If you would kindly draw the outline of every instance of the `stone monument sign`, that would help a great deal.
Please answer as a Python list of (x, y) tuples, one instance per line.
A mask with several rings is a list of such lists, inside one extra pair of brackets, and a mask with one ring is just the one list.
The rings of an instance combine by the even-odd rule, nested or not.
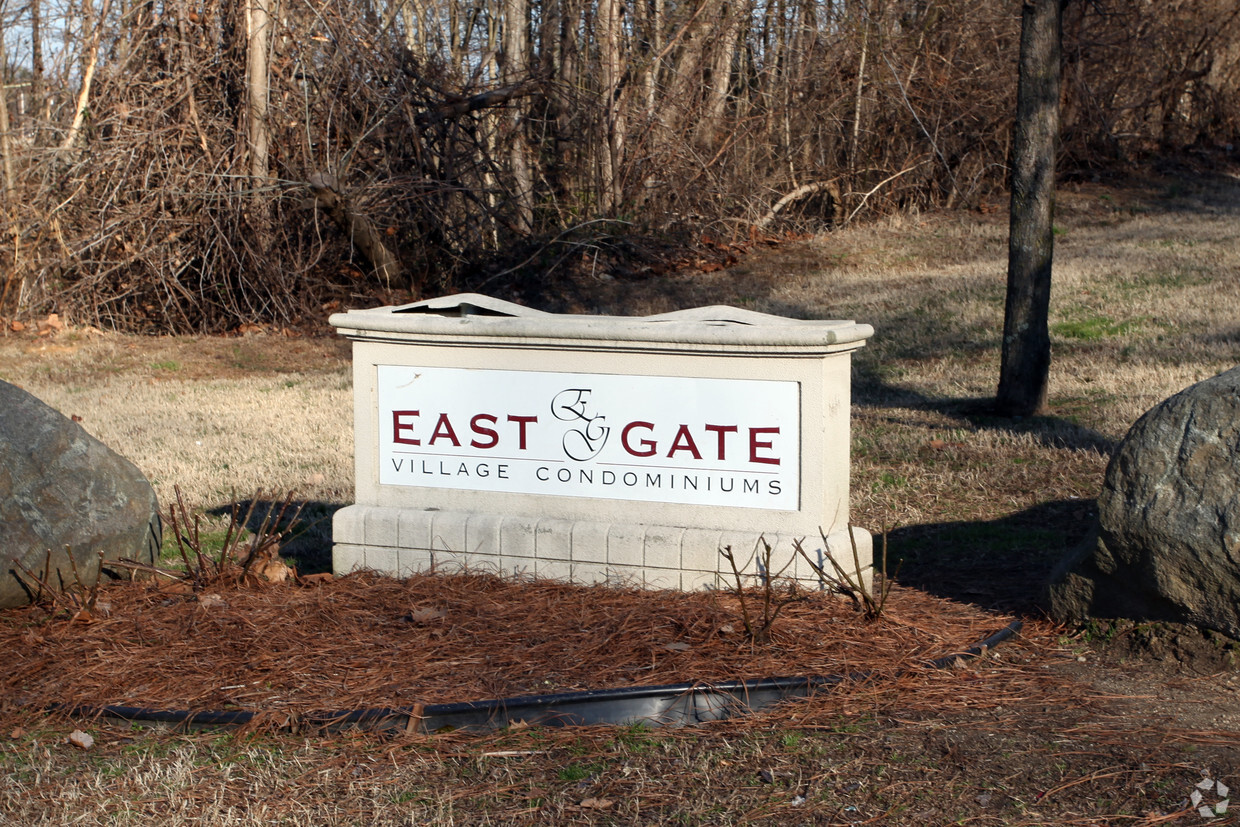
[[(727, 570), (718, 549), (730, 545), (743, 560), (763, 536), (784, 561), (793, 554), (792, 540), (803, 538), (810, 553), (826, 554), (820, 527), (839, 563), (854, 567), (848, 531), (850, 356), (872, 333), (870, 326), (847, 321), (800, 321), (728, 307), (709, 307), (645, 317), (570, 316), (546, 313), (469, 293), (407, 305), (335, 314), (330, 322), (354, 342), (356, 503), (335, 515), (333, 565), (337, 573), (362, 568), (398, 575), (459, 566), (586, 582), (614, 580), (665, 588), (713, 587)], [(863, 568), (870, 561), (870, 535), (854, 529)], [(812, 569), (799, 560), (786, 573), (809, 580)]]

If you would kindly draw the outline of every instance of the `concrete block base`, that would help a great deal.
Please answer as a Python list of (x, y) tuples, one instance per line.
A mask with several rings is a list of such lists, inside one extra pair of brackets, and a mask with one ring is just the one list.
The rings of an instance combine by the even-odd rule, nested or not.
[(719, 550), (730, 546), (749, 586), (757, 585), (765, 574), (755, 551), (762, 539), (773, 548), (771, 568), (783, 577), (795, 579), (812, 587), (823, 587), (814, 569), (794, 552), (793, 541), (799, 539), (812, 559), (830, 573), (829, 553), (850, 576), (856, 572), (852, 543), (856, 544), (862, 579), (868, 588), (872, 579), (872, 539), (868, 531), (854, 527), (833, 532), (824, 544), (821, 536), (798, 538), (739, 531), (717, 531), (661, 525), (623, 524), (514, 515), (353, 505), (337, 511), (334, 517), (333, 570), (339, 575), (363, 569), (400, 577), (427, 571), (486, 571), (508, 576), (531, 576), (588, 584), (603, 583), (665, 589), (729, 588), (734, 584), (732, 569)]

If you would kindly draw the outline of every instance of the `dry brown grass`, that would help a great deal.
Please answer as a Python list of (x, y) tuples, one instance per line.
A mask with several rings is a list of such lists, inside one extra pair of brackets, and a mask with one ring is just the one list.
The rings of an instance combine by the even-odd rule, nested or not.
[[(1035, 623), (1029, 636), (970, 668), (898, 680), (751, 718), (682, 732), (593, 729), (559, 732), (522, 728), (493, 735), (382, 740), (155, 733), (95, 723), (96, 750), (79, 753), (63, 739), (80, 722), (20, 714), (0, 741), (0, 817), (20, 824), (475, 824), (551, 823), (1202, 824), (1186, 797), (1205, 772), (1240, 787), (1235, 674), (1191, 674), (1192, 662), (1111, 659), (1084, 640)], [(1240, 362), (1240, 330), (1233, 299), (1240, 280), (1240, 183), (1222, 177), (1213, 181), (1158, 181), (1128, 188), (1068, 187), (1061, 195), (1054, 295), (1051, 415), (1018, 422), (994, 419), (984, 407), (997, 381), (1006, 227), (1000, 213), (908, 216), (754, 254), (730, 271), (639, 283), (596, 283), (593, 309), (643, 313), (716, 301), (798, 316), (853, 318), (874, 324), (877, 335), (854, 363), (853, 521), (874, 530), (888, 524), (893, 558), (905, 560), (900, 580), (942, 611), (999, 619), (1005, 611), (1031, 612), (1040, 578), (1063, 551), (1085, 535), (1108, 452), (1140, 413), (1181, 388)], [(165, 501), (174, 482), (205, 506), (227, 504), (235, 490), (305, 488), (308, 474), (323, 473), (308, 495), (336, 503), (350, 500), (348, 360), (339, 349), (301, 344), (303, 364), (218, 360), (218, 379), (196, 353), (228, 354), (239, 341), (62, 338), (46, 343), (11, 338), (0, 342), (0, 373), (73, 413), (154, 476)], [(303, 614), (280, 619), (267, 593), (252, 593), (254, 629), (207, 633), (238, 658), (265, 634), (291, 665), (269, 664), (269, 703), (280, 689), (297, 703), (341, 688), (316, 686), (311, 641), (302, 639)], [(496, 693), (550, 679), (559, 687), (583, 685), (581, 677), (512, 661), (491, 671)], [(133, 622), (113, 653), (160, 674), (159, 657), (140, 652), (141, 622)], [(116, 694), (95, 676), (63, 687), (66, 698)], [(162, 670), (173, 677), (201, 661), (195, 682), (209, 678), (212, 655), (201, 653)], [(73, 656), (88, 664), (108, 647), (86, 630)], [(317, 609), (325, 619), (354, 618), (368, 610), (346, 602)], [(359, 704), (386, 677), (359, 667)], [(55, 659), (45, 652), (48, 668), (30, 686), (55, 692)], [(402, 657), (385, 631), (369, 661)], [(200, 689), (160, 697), (189, 703), (223, 700)], [(157, 608), (169, 630), (186, 621), (175, 603)], [(781, 623), (806, 620), (781, 616), (765, 670), (778, 666)], [(13, 634), (63, 635), (33, 621)], [(170, 636), (177, 647), (200, 646), (185, 629)], [(297, 423), (281, 418), (275, 403), (300, 408)], [(441, 671), (447, 694), (455, 677), (443, 653)], [(675, 651), (655, 658), (676, 674)], [(197, 440), (214, 440), (210, 452), (185, 449)], [(720, 659), (720, 675), (739, 668)]]
[(162, 504), (174, 501), (173, 486), (180, 485), (190, 503), (215, 510), (258, 488), (296, 491), (301, 498), (329, 503), (345, 503), (352, 498), (352, 399), (347, 346), (331, 340), (319, 342), (267, 337), (227, 339), (157, 338), (72, 332), (51, 340), (9, 339), (0, 344), (6, 356), (0, 378), (17, 383), (67, 415), (79, 416), (83, 427), (135, 463), (152, 482)]

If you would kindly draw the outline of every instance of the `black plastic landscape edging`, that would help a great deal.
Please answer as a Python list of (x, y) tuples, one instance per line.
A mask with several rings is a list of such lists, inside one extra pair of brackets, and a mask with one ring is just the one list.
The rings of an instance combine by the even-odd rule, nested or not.
[[(384, 708), (308, 713), (283, 724), (281, 730), (336, 732), (349, 729), (432, 733), (458, 730), (485, 731), (500, 729), (518, 723), (547, 726), (576, 726), (596, 724), (663, 726), (685, 726), (748, 714), (784, 700), (805, 697), (848, 683), (861, 683), (875, 678), (874, 672), (859, 672), (846, 675), (780, 677), (712, 683), (682, 683), (660, 686), (605, 689), (409, 707)], [(135, 722), (168, 723), (191, 728), (243, 726), (273, 720), (284, 713), (273, 711), (222, 710), (218, 711), (159, 710), (140, 707), (57, 705), (49, 709), (76, 716), (116, 718)], [(922, 664), (925, 668), (942, 669), (985, 654), (987, 650), (1015, 635), (1023, 626), (1019, 620), (963, 651), (943, 656)]]

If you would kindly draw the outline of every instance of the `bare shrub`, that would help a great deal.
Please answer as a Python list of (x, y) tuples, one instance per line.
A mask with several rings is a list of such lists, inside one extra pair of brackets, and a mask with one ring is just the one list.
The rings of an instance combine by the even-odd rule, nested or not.
[[(739, 604), (742, 622), (746, 638), (753, 643), (762, 644), (768, 643), (774, 624), (785, 607), (804, 598), (797, 590), (795, 579), (783, 580), (783, 575), (796, 559), (794, 555), (778, 570), (773, 569), (773, 549), (763, 536), (759, 538), (747, 561), (738, 562), (731, 546), (725, 546), (718, 551), (728, 563), (734, 579), (728, 588)], [(750, 567), (751, 562), (756, 564), (759, 583), (756, 596), (745, 588), (745, 576), (741, 573)], [(749, 605), (756, 600), (758, 606)]]
[(180, 577), (198, 591), (214, 586), (231, 586), (263, 579), (276, 582), (289, 578), (290, 572), (279, 560), (280, 544), (292, 533), (303, 506), (292, 507), (293, 492), (289, 492), (282, 501), (269, 503), (258, 527), (247, 533), (245, 528), (250, 525), (262, 493), (258, 489), (243, 514), (238, 504), (232, 506), (225, 536), (217, 553), (210, 552), (200, 532), (201, 515), (191, 513), (178, 486), (176, 490), (176, 503), (169, 507), (167, 520), (185, 568)]
[[(290, 327), (342, 304), (401, 300), (476, 284), (482, 262), (513, 257), (601, 218), (619, 220), (626, 232), (743, 241), (755, 232), (814, 231), (860, 218), (916, 208), (973, 206), (1004, 187), (1016, 72), (1018, 13), (986, 2), (639, 4), (547, 2), (533, 12), (524, 0), (461, 5), (447, 0), (271, 5), (270, 0), (72, 4), (57, 21), (36, 1), (0, 7), (0, 23), (21, 32), (36, 24), (66, 33), (54, 55), (15, 52), (5, 66), (9, 128), (0, 127), (4, 157), (0, 313), (10, 317), (58, 312), (76, 322), (139, 331), (224, 331), (252, 321)], [(1138, 159), (1148, 152), (1237, 141), (1240, 131), (1240, 11), (1228, 0), (1180, 0), (1156, 5), (1103, 1), (1070, 4), (1065, 30), (1064, 151), (1075, 171)]]
[[(888, 530), (883, 530), (880, 567), (870, 566), (872, 583), (867, 583), (854, 533), (854, 528), (850, 523), (848, 531), (853, 563), (853, 568), (851, 573), (836, 560), (834, 554), (828, 553), (824, 556), (831, 567), (829, 571), (807, 553), (800, 540), (794, 541), (795, 552), (808, 563), (819, 579), (830, 591), (847, 597), (866, 620), (877, 620), (882, 616), (895, 578), (899, 570), (888, 576)], [(829, 548), (826, 534), (820, 531), (825, 546)]]
[(109, 603), (99, 600), (102, 581), (103, 556), (100, 552), (97, 576), (88, 583), (84, 581), (72, 552), (66, 547), (65, 554), (74, 578), (72, 583), (64, 582), (63, 576), (53, 575), (52, 552), (47, 550), (42, 572), (33, 572), (19, 561), (15, 561), (22, 574), (15, 574), (32, 595), (32, 603), (45, 608), (49, 616), (67, 615), (71, 622), (88, 622), (101, 616), (106, 616), (109, 610)]

